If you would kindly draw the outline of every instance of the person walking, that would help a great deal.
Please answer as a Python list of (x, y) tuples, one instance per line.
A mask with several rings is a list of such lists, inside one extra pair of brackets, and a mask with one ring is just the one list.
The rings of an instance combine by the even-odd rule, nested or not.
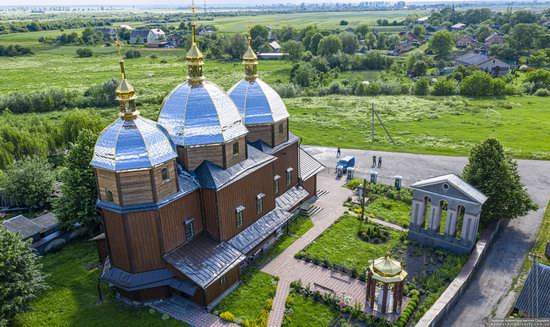
[(372, 166), (373, 168), (376, 167), (376, 161), (377, 163), (376, 159), (376, 155), (373, 155), (372, 160), (373, 158), (373, 162)]
[(341, 150), (339, 146), (337, 149), (337, 152), (336, 156), (338, 159), (341, 155)]
[(378, 168), (381, 168), (382, 164), (382, 159), (381, 155), (378, 159)]

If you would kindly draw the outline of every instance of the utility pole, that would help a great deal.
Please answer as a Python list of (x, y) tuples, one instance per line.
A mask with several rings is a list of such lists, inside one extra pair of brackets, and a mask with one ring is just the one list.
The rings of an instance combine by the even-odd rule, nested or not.
[(380, 123), (384, 130), (387, 135), (391, 141), (393, 145), (396, 145), (395, 141), (393, 139), (383, 123), (380, 117), (376, 111), (374, 105), (374, 101), (372, 104), (371, 127), (371, 144), (374, 143), (374, 133), (375, 135), (374, 128), (374, 119), (375, 115), (376, 117)]

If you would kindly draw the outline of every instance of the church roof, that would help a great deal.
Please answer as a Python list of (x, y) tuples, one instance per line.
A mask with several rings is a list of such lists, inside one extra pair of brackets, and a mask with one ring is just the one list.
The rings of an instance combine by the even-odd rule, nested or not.
[(194, 172), (201, 186), (201, 187), (211, 189), (220, 189), (225, 186), (230, 182), (239, 178), (243, 177), (270, 162), (271, 162), (277, 159), (270, 155), (264, 153), (247, 144), (248, 158), (226, 169), (221, 168), (221, 167), (207, 160), (202, 163)]
[(121, 171), (151, 168), (167, 161), (175, 158), (176, 154), (168, 137), (154, 122), (139, 116), (132, 119), (127, 119), (119, 118), (105, 129), (99, 137), (96, 143), (93, 157), (91, 163), (92, 167), (114, 171)]
[(531, 269), (517, 300), (515, 307), (520, 311), (526, 313), (533, 318), (550, 318), (550, 267), (537, 262)]
[(305, 181), (312, 176), (320, 172), (324, 169), (324, 165), (322, 164), (305, 150), (301, 146), (299, 149), (299, 159), (300, 163), (299, 168), (300, 178)]
[(27, 218), (22, 215), (18, 215), (18, 216), (5, 220), (2, 223), (7, 230), (13, 233), (20, 233), (22, 239), (26, 239), (38, 234), (42, 231), (42, 227), (38, 224), (30, 219)]
[(251, 80), (243, 79), (232, 87), (228, 93), (231, 98), (237, 107), (246, 125), (259, 124), (264, 124), (275, 123), (290, 116), (283, 101), (276, 91), (260, 79)]
[(229, 97), (216, 85), (204, 80), (201, 84), (194, 84), (187, 82), (179, 85), (166, 97), (161, 108), (158, 123), (167, 130), (174, 143), (181, 146), (188, 146), (224, 143), (233, 139), (246, 135), (248, 131), (242, 122), (239, 112)]

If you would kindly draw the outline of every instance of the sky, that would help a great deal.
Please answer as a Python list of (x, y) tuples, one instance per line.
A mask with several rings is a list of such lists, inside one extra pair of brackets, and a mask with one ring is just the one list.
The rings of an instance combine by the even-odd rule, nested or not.
[[(86, 5), (125, 5), (148, 6), (155, 5), (190, 6), (191, 0), (103, 0), (0, 0), (0, 6), (4, 5), (9, 6), (16, 6), (64, 5), (73, 5), (77, 6)], [(323, 0), (263, 0), (259, 1), (241, 0), (207, 0), (205, 4), (215, 6), (226, 5), (245, 4), (249, 5), (254, 3), (261, 4), (280, 4), (293, 3), (298, 4), (303, 2), (308, 3), (317, 3), (324, 2)], [(327, 0), (326, 2), (355, 3), (365, 1), (382, 1), (380, 0)], [(197, 0), (197, 5), (203, 6), (204, 0)], [(438, 0), (422, 0), (422, 2), (442, 2)], [(419, 0), (409, 0), (405, 2), (420, 2)], [(398, 0), (383, 0), (386, 1), (395, 2)]]

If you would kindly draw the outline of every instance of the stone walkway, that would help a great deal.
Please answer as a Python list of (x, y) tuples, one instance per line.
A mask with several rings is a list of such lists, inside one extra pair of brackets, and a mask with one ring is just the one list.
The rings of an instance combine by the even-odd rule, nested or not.
[(269, 319), (268, 326), (281, 326), (283, 319), (286, 299), (289, 293), (290, 282), (300, 279), (304, 285), (310, 283), (312, 289), (327, 292), (332, 292), (338, 295), (346, 294), (356, 301), (364, 305), (366, 294), (366, 287), (365, 283), (340, 273), (309, 263), (294, 258), (293, 256), (314, 240), (343, 214), (346, 208), (342, 205), (352, 192), (342, 187), (344, 180), (336, 180), (333, 175), (322, 174), (318, 178), (318, 188), (330, 191), (325, 195), (320, 197), (316, 204), (324, 209), (312, 218), (314, 225), (311, 229), (278, 256), (261, 269), (263, 271), (280, 278), (279, 284)]
[(368, 221), (369, 222), (380, 225), (386, 227), (396, 230), (404, 232), (408, 232), (408, 229), (400, 226), (399, 225), (388, 222), (385, 221), (380, 219), (374, 218), (369, 218)]

